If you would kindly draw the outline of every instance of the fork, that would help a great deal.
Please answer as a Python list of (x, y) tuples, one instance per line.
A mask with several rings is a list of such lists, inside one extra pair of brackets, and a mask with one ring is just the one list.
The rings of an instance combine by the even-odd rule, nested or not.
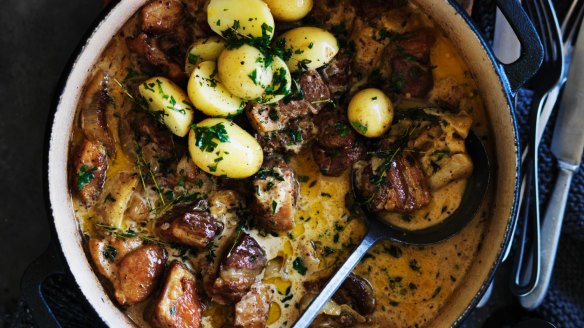
[[(532, 105), (529, 116), (529, 144), (532, 146), (527, 149), (526, 161), (522, 161), (522, 171), (524, 172), (521, 191), (523, 195), (520, 200), (521, 207), (516, 220), (521, 219), (522, 227), (518, 249), (512, 269), (512, 274), (510, 286), (512, 292), (518, 296), (526, 295), (534, 289), (539, 279), (540, 261), (540, 224), (539, 201), (538, 156), (538, 130), (541, 113), (547, 96), (552, 89), (561, 83), (564, 69), (564, 52), (559, 24), (551, 0), (531, 0), (525, 2), (525, 7), (537, 30), (544, 48), (544, 58), (540, 69), (532, 79), (534, 83), (534, 93)], [(531, 256), (526, 256), (526, 251), (530, 252)]]

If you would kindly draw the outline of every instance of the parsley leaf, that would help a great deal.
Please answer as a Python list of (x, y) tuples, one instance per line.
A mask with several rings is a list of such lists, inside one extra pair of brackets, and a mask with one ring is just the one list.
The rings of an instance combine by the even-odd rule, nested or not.
[(293, 262), (293, 269), (295, 270), (302, 275), (305, 275), (307, 271), (307, 269), (303, 262), (303, 260), (299, 257), (297, 257)]
[(85, 185), (87, 185), (93, 179), (95, 178), (94, 173), (97, 169), (97, 167), (91, 167), (86, 165), (82, 165), (77, 175), (77, 186), (79, 191), (81, 191)]
[(211, 127), (192, 126), (195, 132), (196, 138), (196, 146), (205, 152), (213, 152), (218, 144), (215, 140), (217, 140), (220, 142), (229, 142), (230, 140), (227, 132), (223, 123), (219, 123)]

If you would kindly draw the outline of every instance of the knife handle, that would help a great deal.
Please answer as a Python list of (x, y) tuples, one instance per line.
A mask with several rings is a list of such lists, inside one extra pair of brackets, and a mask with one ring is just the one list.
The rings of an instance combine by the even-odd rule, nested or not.
[(558, 176), (544, 218), (541, 233), (541, 261), (540, 278), (533, 291), (526, 295), (519, 298), (521, 305), (528, 310), (532, 310), (538, 307), (543, 301), (547, 292), (551, 279), (564, 215), (571, 182), (575, 168), (569, 165), (564, 165), (560, 162)]

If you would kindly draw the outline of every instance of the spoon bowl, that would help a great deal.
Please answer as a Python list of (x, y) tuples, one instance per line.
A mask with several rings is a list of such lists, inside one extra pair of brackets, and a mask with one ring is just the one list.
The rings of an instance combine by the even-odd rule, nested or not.
[[(356, 208), (364, 219), (367, 226), (367, 232), (363, 239), (337, 271), (327, 283), (321, 292), (312, 302), (302, 315), (296, 322), (293, 327), (298, 328), (308, 327), (324, 306), (371, 247), (381, 240), (389, 240), (404, 244), (421, 246), (439, 243), (451, 237), (460, 231), (474, 218), (482, 203), (489, 184), (490, 172), (488, 156), (485, 148), (478, 136), (471, 131), (466, 139), (466, 147), (473, 163), (473, 173), (468, 179), (466, 187), (459, 206), (454, 212), (441, 222), (427, 228), (416, 230), (409, 230), (393, 225), (358, 206)], [(353, 174), (351, 174), (351, 181), (354, 197), (358, 199), (355, 189), (355, 184), (353, 180)]]

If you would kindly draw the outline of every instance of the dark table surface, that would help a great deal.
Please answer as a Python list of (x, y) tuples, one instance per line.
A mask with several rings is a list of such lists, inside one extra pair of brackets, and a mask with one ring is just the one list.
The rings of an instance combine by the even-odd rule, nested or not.
[[(98, 0), (1, 0), (0, 5), (0, 105), (3, 114), (0, 123), (0, 322), (3, 327), (27, 326), (32, 324), (25, 305), (20, 301), (20, 279), (27, 265), (43, 252), (49, 243), (49, 219), (45, 208), (43, 184), (43, 157), (46, 123), (51, 110), (51, 102), (57, 81), (71, 54), (92, 22), (99, 14), (102, 3)], [(544, 311), (526, 314), (522, 312), (507, 290), (507, 269), (504, 265), (499, 273), (493, 297), (485, 308), (476, 310), (467, 321), (465, 326), (472, 327), (481, 326), (490, 315), (500, 313), (504, 318), (510, 314), (551, 317)], [(54, 303), (74, 303), (83, 298), (74, 290), (75, 286), (65, 277), (54, 277), (50, 283), (54, 286), (68, 288), (72, 290), (53, 300)], [(493, 11), (475, 13), (474, 16), (487, 37), (492, 34)], [(575, 243), (577, 251), (569, 256), (582, 257), (582, 239), (566, 242), (564, 237), (562, 244)], [(89, 323), (83, 317), (78, 321), (71, 321), (73, 326), (85, 326)], [(576, 328), (584, 310), (580, 308), (580, 313), (575, 313), (576, 323)], [(529, 92), (521, 92), (522, 101), (529, 101)], [(575, 293), (584, 293), (581, 282)], [(86, 312), (87, 308), (79, 307), (75, 311)], [(556, 282), (553, 288), (566, 288)], [(479, 4), (488, 0), (476, 0)], [(573, 277), (559, 277), (567, 280)]]

